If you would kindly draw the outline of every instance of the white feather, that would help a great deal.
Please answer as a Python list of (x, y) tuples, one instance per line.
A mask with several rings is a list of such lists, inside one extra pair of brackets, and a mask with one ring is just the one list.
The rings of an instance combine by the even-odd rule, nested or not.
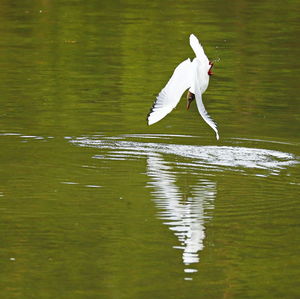
[(205, 108), (203, 103), (201, 94), (199, 90), (196, 90), (195, 96), (196, 100), (197, 107), (200, 114), (206, 123), (215, 131), (216, 135), (216, 139), (219, 140), (219, 136), (216, 123), (212, 120), (212, 119), (208, 114)]
[(172, 76), (166, 85), (161, 91), (158, 95), (148, 116), (147, 121), (148, 119), (148, 125), (151, 125), (157, 122), (163, 118), (175, 108), (180, 100), (181, 97), (185, 90), (191, 86), (193, 72), (192, 71), (192, 64), (189, 58), (179, 64), (174, 71)]
[(203, 49), (203, 48), (200, 43), (196, 36), (193, 34), (191, 34), (190, 37), (190, 45), (192, 48), (197, 58), (204, 63), (210, 64), (209, 63), (209, 61)]

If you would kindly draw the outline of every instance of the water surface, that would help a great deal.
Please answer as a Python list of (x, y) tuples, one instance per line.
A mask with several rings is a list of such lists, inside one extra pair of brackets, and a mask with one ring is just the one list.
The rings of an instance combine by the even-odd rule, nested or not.
[[(235, 3), (224, 1), (153, 2), (133, 1), (75, 1), (0, 2), (0, 20), (2, 31), (0, 42), (0, 149), (0, 244), (0, 298), (167, 298), (296, 298), (300, 296), (299, 280), (300, 214), (298, 200), (300, 194), (299, 81), (299, 31), (298, 18), (300, 10), (298, 0), (279, 3), (268, 1), (239, 1)], [(218, 124), (220, 140), (216, 141), (213, 131), (202, 121), (194, 105), (186, 112), (184, 99), (173, 112), (159, 123), (148, 127), (145, 118), (156, 96), (178, 63), (194, 55), (188, 44), (189, 33), (195, 33), (202, 42), (209, 57), (217, 61), (209, 87), (203, 98), (207, 111)]]

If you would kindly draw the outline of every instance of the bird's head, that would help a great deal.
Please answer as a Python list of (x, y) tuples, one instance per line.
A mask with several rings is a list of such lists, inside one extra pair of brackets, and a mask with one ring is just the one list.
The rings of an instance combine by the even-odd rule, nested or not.
[(208, 75), (210, 76), (213, 75), (212, 68), (214, 64), (213, 62), (209, 62), (210, 67), (208, 71)]

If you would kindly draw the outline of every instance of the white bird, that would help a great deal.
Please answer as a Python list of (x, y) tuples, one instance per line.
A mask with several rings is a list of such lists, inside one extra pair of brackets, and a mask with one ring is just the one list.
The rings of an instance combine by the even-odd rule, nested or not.
[(181, 97), (185, 90), (189, 89), (187, 96), (187, 109), (189, 109), (191, 102), (195, 99), (200, 114), (206, 123), (215, 131), (217, 140), (219, 139), (219, 137), (216, 123), (210, 117), (205, 109), (202, 99), (202, 95), (207, 89), (209, 82), (209, 77), (213, 74), (212, 71), (213, 63), (209, 61), (200, 43), (195, 35), (191, 34), (189, 39), (191, 48), (192, 48), (196, 56), (192, 62), (189, 58), (178, 65), (174, 71), (173, 75), (165, 86), (158, 95), (148, 115), (147, 120), (149, 126), (159, 121), (172, 111), (177, 105)]

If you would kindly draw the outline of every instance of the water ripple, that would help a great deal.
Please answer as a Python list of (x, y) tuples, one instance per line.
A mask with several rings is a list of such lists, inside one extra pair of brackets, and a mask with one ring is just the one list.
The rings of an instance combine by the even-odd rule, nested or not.
[[(127, 139), (111, 138), (98, 138), (79, 137), (69, 141), (76, 145), (86, 147), (93, 147), (109, 151), (105, 154), (97, 155), (93, 157), (99, 159), (122, 160), (138, 159), (147, 156), (154, 156), (158, 154), (175, 155), (179, 157), (190, 159), (189, 161), (183, 160), (177, 162), (178, 166), (188, 167), (200, 167), (206, 170), (210, 170), (221, 171), (230, 169), (234, 171), (244, 172), (248, 169), (252, 169), (268, 171), (271, 175), (277, 175), (281, 170), (293, 165), (299, 164), (299, 159), (293, 154), (275, 150), (237, 146), (222, 146), (192, 145), (169, 143), (132, 141), (128, 136)], [(257, 173), (258, 176), (263, 176), (263, 173)]]
[[(229, 140), (230, 146), (188, 145), (186, 141), (193, 143), (196, 139), (191, 136), (178, 135), (174, 136), (164, 135), (133, 135), (124, 135), (116, 137), (95, 136), (75, 138), (68, 140), (76, 146), (96, 148), (100, 151), (92, 157), (96, 159), (105, 160), (117, 160), (128, 161), (142, 159), (146, 160), (146, 173), (149, 179), (147, 183), (158, 211), (157, 216), (168, 228), (178, 241), (171, 247), (182, 252), (182, 260), (184, 267), (184, 280), (192, 280), (193, 275), (198, 271), (196, 267), (200, 260), (200, 252), (205, 248), (206, 226), (212, 216), (211, 212), (214, 208), (214, 203), (217, 196), (217, 181), (213, 178), (219, 173), (237, 173), (248, 176), (266, 177), (272, 175), (278, 175), (285, 169), (299, 163), (299, 159), (293, 154), (277, 150), (242, 146), (247, 142), (242, 139)], [(181, 171), (185, 172), (188, 170), (189, 177), (194, 176), (194, 180), (189, 182), (188, 192), (179, 187), (177, 179)], [(248, 217), (249, 211), (242, 208), (232, 210), (224, 206), (225, 214), (229, 216), (240, 214), (244, 217)], [(255, 139), (250, 143), (261, 147), (269, 143)], [(206, 173), (206, 176), (199, 176), (199, 170)], [(257, 213), (265, 211), (262, 209)]]

